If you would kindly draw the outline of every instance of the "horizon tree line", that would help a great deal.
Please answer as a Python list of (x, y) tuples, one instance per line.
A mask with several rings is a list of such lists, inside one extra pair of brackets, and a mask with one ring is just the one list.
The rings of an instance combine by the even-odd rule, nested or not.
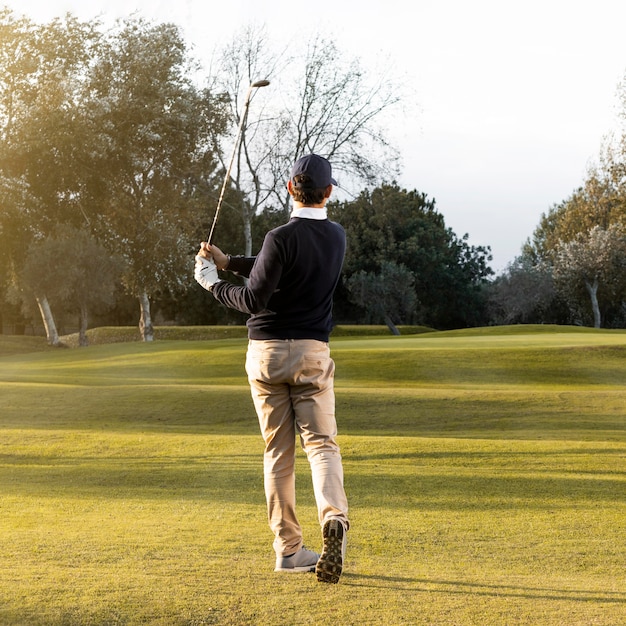
[(216, 243), (233, 253), (255, 254), (267, 229), (286, 221), (290, 208), (284, 179), (295, 157), (311, 151), (331, 159), (342, 187), (329, 206), (330, 216), (343, 224), (348, 233), (348, 252), (336, 304), (337, 320), (355, 323), (386, 323), (394, 333), (399, 324), (421, 324), (443, 329), (501, 323), (543, 322), (623, 325), (626, 321), (626, 248), (624, 236), (626, 140), (618, 137), (604, 150), (601, 163), (572, 196), (546, 213), (519, 256), (499, 278), (492, 279), (490, 248), (470, 246), (467, 234), (457, 237), (426, 193), (402, 189), (395, 183), (401, 157), (385, 136), (384, 123), (402, 102), (402, 90), (390, 75), (366, 73), (356, 59), (344, 58), (333, 41), (315, 41), (298, 57), (275, 51), (262, 30), (247, 28), (222, 51), (218, 72), (206, 76), (175, 25), (154, 23), (135, 17), (118, 22), (115, 28), (104, 31), (99, 23), (83, 23), (70, 15), (39, 25), (6, 9), (0, 12), (0, 138), (0, 325), (10, 317), (22, 323), (39, 316), (50, 344), (60, 343), (58, 324), (77, 326), (84, 346), (89, 323), (135, 324), (139, 304), (139, 331), (146, 342), (154, 338), (153, 318), (177, 324), (244, 323), (243, 317), (221, 309), (190, 279), (194, 250), (207, 233), (242, 110), (241, 95), (256, 78), (267, 78), (285, 97), (279, 102), (259, 91), (243, 130), (219, 222)]

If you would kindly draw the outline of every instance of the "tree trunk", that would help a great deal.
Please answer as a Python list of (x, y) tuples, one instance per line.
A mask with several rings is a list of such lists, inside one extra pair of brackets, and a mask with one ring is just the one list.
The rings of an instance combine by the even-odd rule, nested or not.
[(586, 282), (585, 284), (591, 299), (591, 303), (593, 312), (594, 322), (594, 328), (601, 328), (601, 316), (597, 296), (598, 284), (598, 280), (594, 279), (593, 283)]
[(80, 310), (79, 323), (79, 346), (84, 347), (88, 346), (88, 340), (86, 335), (88, 324), (88, 314), (86, 306), (81, 306)]
[(147, 293), (143, 293), (139, 297), (141, 316), (140, 314), (139, 328), (142, 338), (142, 340), (146, 342), (153, 341), (154, 337), (154, 330), (151, 318), (150, 307), (150, 302)]
[(391, 319), (388, 315), (385, 315), (384, 318), (386, 324), (392, 333), (394, 335), (399, 336), (400, 332), (395, 325)]
[(244, 253), (246, 257), (252, 256), (252, 238), (251, 217), (245, 211), (244, 216), (244, 225), (243, 229), (244, 233), (245, 249)]
[(55, 347), (59, 346), (60, 342), (58, 333), (49, 303), (46, 296), (38, 296), (36, 299), (41, 315), (45, 330), (48, 344)]

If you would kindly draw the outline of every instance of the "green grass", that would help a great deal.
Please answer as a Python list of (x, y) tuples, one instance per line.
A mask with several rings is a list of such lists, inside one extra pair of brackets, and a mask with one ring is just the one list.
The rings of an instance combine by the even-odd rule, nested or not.
[[(26, 338), (0, 338), (0, 624), (58, 625), (109, 624), (276, 624), (616, 625), (626, 623), (626, 332), (551, 327), (514, 327), (400, 336), (337, 334), (330, 345), (337, 364), (337, 410), (352, 522), (346, 571), (338, 586), (318, 584), (313, 576), (275, 575), (262, 488), (262, 446), (243, 369), (246, 339), (180, 340), (173, 333), (168, 341), (103, 343), (85, 349), (55, 350)], [(299, 513), (309, 547), (321, 547), (312, 491), (304, 455), (298, 454)]]

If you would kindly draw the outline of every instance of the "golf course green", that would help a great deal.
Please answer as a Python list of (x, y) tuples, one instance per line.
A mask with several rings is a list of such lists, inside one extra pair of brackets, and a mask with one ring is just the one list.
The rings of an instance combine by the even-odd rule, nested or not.
[[(266, 523), (262, 470), (262, 446), (244, 371), (246, 337), (223, 333), (204, 338), (181, 331), (150, 343), (123, 340), (108, 342), (102, 332), (87, 349), (50, 349), (40, 337), (0, 337), (0, 624), (7, 625), (368, 625), (479, 625), (616, 626), (626, 624), (626, 331), (547, 326), (515, 326), (413, 334), (337, 332), (330, 341), (336, 365), (337, 414), (351, 518), (346, 567), (338, 586), (318, 583), (314, 575), (275, 574), (271, 535)], [(298, 450), (298, 510), (308, 548), (319, 549), (322, 543), (305, 455)]]

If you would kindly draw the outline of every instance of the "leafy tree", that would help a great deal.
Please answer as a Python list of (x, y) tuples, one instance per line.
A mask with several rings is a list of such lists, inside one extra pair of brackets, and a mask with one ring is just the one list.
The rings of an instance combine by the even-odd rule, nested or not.
[[(602, 310), (606, 313), (605, 323), (612, 324), (615, 316), (622, 318), (621, 305), (622, 295), (616, 287), (622, 280), (623, 269), (620, 261), (613, 256), (619, 246), (619, 235), (626, 221), (626, 188), (623, 179), (624, 160), (619, 148), (619, 142), (605, 145), (600, 165), (590, 169), (584, 184), (568, 198), (543, 215), (531, 239), (524, 245), (523, 256), (532, 260), (535, 266), (548, 268), (553, 275), (559, 298), (567, 300), (569, 312), (568, 320), (580, 323), (588, 317), (589, 307), (585, 305), (590, 302), (594, 326), (599, 326), (602, 321)], [(542, 285), (540, 281), (534, 286), (540, 290)]]
[(626, 216), (626, 196), (621, 197), (615, 185), (602, 169), (591, 168), (584, 184), (567, 199), (559, 204), (552, 207), (547, 214), (543, 214), (532, 238), (524, 245), (524, 254), (538, 261), (551, 262), (560, 244), (574, 240), (582, 233), (586, 233), (596, 225), (604, 229), (615, 223), (623, 223)]
[(215, 165), (210, 148), (209, 129), (212, 124), (220, 125), (221, 111), (215, 102), (193, 84), (191, 77), (192, 65), (179, 29), (171, 24), (152, 24), (132, 18), (119, 24), (119, 28), (109, 33), (100, 46), (98, 56), (89, 73), (90, 106), (89, 119), (100, 139), (91, 163), (92, 173), (87, 185), (93, 216), (92, 226), (102, 242), (120, 254), (125, 263), (122, 281), (127, 291), (140, 301), (140, 328), (145, 341), (153, 339), (150, 297), (168, 290), (177, 291), (188, 284), (190, 254), (199, 240), (200, 217), (205, 212), (206, 198), (201, 184)]
[(75, 315), (79, 323), (79, 345), (86, 346), (89, 311), (102, 310), (114, 304), (115, 287), (120, 268), (120, 261), (104, 249), (87, 230), (61, 226), (43, 241), (31, 244), (27, 252), (27, 258), (21, 272), (20, 284), (33, 294), (46, 294), (51, 305), (59, 310)]
[[(142, 327), (145, 339), (151, 339), (150, 297), (188, 288), (191, 254), (200, 239), (206, 213), (207, 193), (213, 190), (215, 165), (209, 127), (218, 135), (223, 118), (219, 104), (190, 80), (194, 69), (177, 27), (165, 24), (153, 26), (139, 19), (130, 19), (103, 34), (98, 30), (99, 24), (82, 24), (70, 16), (42, 26), (16, 19), (7, 11), (0, 14), (0, 58), (5, 62), (0, 77), (0, 115), (2, 138), (0, 145), (0, 175), (11, 182), (11, 189), (23, 188), (23, 193), (1, 194), (7, 201), (0, 219), (4, 272), (19, 277), (29, 243), (43, 241), (57, 224), (90, 229), (104, 247), (124, 259), (123, 286), (140, 301)], [(37, 298), (51, 344), (59, 341), (48, 297), (38, 294)]]
[[(25, 252), (30, 242), (41, 241), (58, 222), (82, 223), (85, 219), (76, 209), (82, 163), (77, 147), (87, 144), (82, 133), (79, 92), (97, 36), (92, 26), (69, 16), (39, 26), (24, 18), (17, 18), (9, 11), (5, 10), (0, 13), (0, 56), (2, 60), (0, 78), (0, 174), (6, 182), (2, 189), (3, 210), (0, 220), (0, 234), (6, 269), (10, 268), (12, 277), (19, 275)], [(50, 344), (58, 344), (58, 334), (47, 296), (35, 293)]]
[(566, 295), (573, 305), (582, 307), (582, 297), (585, 292), (591, 306), (594, 327), (600, 328), (602, 323), (601, 302), (609, 303), (624, 300), (626, 296), (626, 233), (621, 224), (613, 224), (607, 230), (595, 225), (588, 233), (579, 235), (574, 240), (562, 243), (557, 249), (554, 261), (554, 272), (557, 288)]
[[(425, 194), (414, 191), (408, 192), (393, 184), (362, 192), (354, 201), (328, 204), (330, 215), (345, 227), (348, 241), (344, 272), (348, 284), (352, 275), (364, 272), (373, 276), (381, 275), (384, 263), (392, 263), (412, 273), (415, 289), (415, 307), (413, 314), (420, 323), (442, 328), (451, 328), (477, 325), (484, 320), (484, 300), (483, 287), (486, 280), (493, 272), (488, 266), (490, 255), (489, 248), (469, 246), (466, 235), (460, 239), (445, 224), (443, 216), (436, 210), (434, 200), (429, 200)], [(395, 285), (401, 291), (405, 286)]]
[(365, 317), (363, 321), (367, 324), (373, 324), (384, 322), (394, 334), (399, 335), (396, 324), (410, 323), (415, 316), (416, 298), (413, 274), (406, 268), (393, 263), (384, 261), (381, 266), (379, 274), (369, 273), (362, 270), (354, 274), (349, 278), (347, 287), (354, 302), (365, 311)]
[[(552, 273), (560, 298), (567, 299), (571, 320), (579, 322), (589, 318), (589, 301), (594, 325), (619, 323), (620, 318), (624, 322), (624, 308), (622, 288), (623, 267), (621, 259), (621, 233), (626, 225), (626, 132), (605, 138), (597, 164), (589, 168), (585, 181), (569, 198), (551, 208), (541, 219), (531, 238), (525, 244), (522, 254), (533, 266), (546, 268)], [(626, 120), (626, 80), (619, 83), (618, 92), (622, 117)], [(541, 290), (540, 279), (534, 286)], [(527, 273), (526, 278), (538, 277)]]

